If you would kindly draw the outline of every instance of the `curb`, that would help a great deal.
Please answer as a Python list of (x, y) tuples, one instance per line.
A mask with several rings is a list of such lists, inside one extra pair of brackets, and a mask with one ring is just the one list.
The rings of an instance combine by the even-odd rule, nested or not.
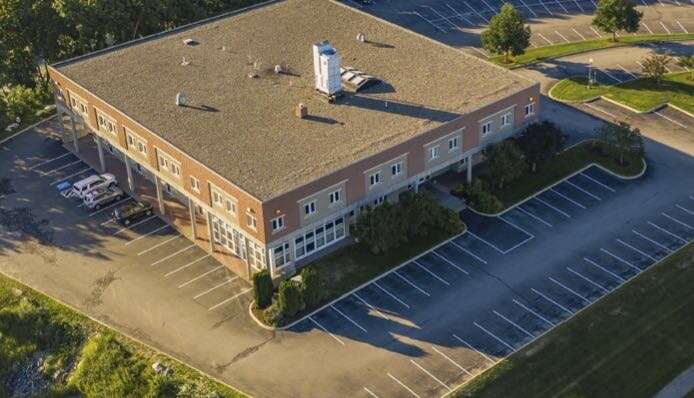
[(279, 327), (270, 326), (263, 323), (252, 314), (251, 306), (254, 304), (253, 300), (249, 305), (249, 312), (252, 319), (263, 328), (267, 330), (278, 331), (286, 330), (305, 320), (328, 307), (370, 284), (381, 279), (390, 274), (398, 270), (410, 262), (431, 252), (468, 232), (466, 223), (463, 231), (431, 247), (425, 251), (418, 254), (407, 259), (396, 266), (389, 269), (385, 272), (367, 281), (336, 298), (326, 303), (314, 310), (289, 324)]
[(248, 397), (253, 398), (253, 396), (234, 387), (214, 376), (182, 360), (176, 358), (171, 354), (165, 352), (140, 339), (109, 325), (89, 314), (51, 295), (33, 287), (13, 277), (2, 271), (0, 271), (2, 275), (13, 281), (45, 296), (100, 325), (105, 328), (121, 335), (153, 351), (158, 354), (189, 368), (210, 379), (230, 389)]
[(39, 125), (56, 117), (58, 113), (56, 113), (39, 121), (31, 125), (26, 127), (19, 131), (4, 139), (0, 141), (0, 145), (31, 129)]

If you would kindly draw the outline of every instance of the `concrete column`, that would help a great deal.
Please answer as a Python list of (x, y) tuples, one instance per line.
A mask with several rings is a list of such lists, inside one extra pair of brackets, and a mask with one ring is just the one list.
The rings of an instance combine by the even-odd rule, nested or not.
[(211, 213), (207, 211), (207, 226), (209, 239), (210, 247), (210, 253), (214, 253), (214, 242), (213, 235), (212, 222)]
[(124, 157), (129, 188), (132, 193), (136, 194), (135, 190), (135, 186), (132, 172), (131, 163), (129, 157), (125, 154), (124, 153)]
[(467, 182), (469, 185), (472, 181), (472, 156), (468, 156), (466, 160), (467, 166)]
[(99, 159), (100, 169), (101, 173), (102, 173), (106, 172), (106, 168), (104, 154), (102, 140), (100, 136), (96, 135), (95, 134), (96, 140), (97, 148)]
[[(250, 282), (252, 275), (252, 268), (249, 259), (249, 254), (248, 256), (249, 250), (249, 242), (248, 238), (244, 238), (245, 246), (246, 246), (245, 259), (247, 266), (247, 271), (248, 279)], [(254, 252), (255, 254), (255, 249)]]
[(164, 215), (165, 213), (164, 201), (163, 198), (162, 185), (161, 181), (159, 177), (155, 175), (155, 181), (156, 191), (159, 209), (161, 214)]
[(71, 113), (70, 116), (71, 126), (73, 141), (74, 149), (76, 154), (79, 154), (79, 146), (78, 141), (76, 128), (75, 126), (76, 124), (74, 120), (74, 117)]
[(196, 222), (196, 217), (194, 205), (192, 199), (188, 198), (188, 203), (189, 211), (191, 222), (191, 227), (192, 231), (193, 241), (195, 240), (197, 236), (196, 231), (197, 227)]

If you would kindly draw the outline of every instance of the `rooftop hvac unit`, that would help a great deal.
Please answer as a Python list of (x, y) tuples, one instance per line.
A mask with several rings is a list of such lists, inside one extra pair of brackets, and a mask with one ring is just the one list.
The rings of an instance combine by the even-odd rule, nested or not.
[(340, 72), (341, 60), (337, 52), (327, 40), (313, 45), (315, 89), (329, 96), (333, 96), (337, 94), (341, 91), (341, 76)]

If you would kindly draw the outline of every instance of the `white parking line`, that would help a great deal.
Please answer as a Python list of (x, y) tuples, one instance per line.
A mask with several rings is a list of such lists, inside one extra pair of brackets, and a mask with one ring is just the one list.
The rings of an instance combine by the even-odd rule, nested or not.
[(123, 199), (103, 208), (99, 210), (93, 212), (88, 215), (87, 214), (87, 218), (94, 216), (119, 205), (131, 199), (132, 198), (128, 197), (124, 199)]
[(625, 242), (620, 239), (616, 239), (619, 243), (648, 258), (654, 261), (658, 261), (655, 258), (639, 249)]
[(555, 0), (556, 3), (560, 5), (560, 6), (564, 11), (564, 12), (568, 14), (569, 12), (566, 8), (559, 0)]
[(581, 12), (585, 12), (585, 11), (578, 1), (579, 0), (574, 0), (574, 3), (577, 5)]
[(603, 291), (604, 293), (608, 293), (610, 289), (608, 289), (578, 272), (569, 267), (566, 267), (568, 271), (572, 273), (582, 279)]
[(694, 230), (694, 227), (693, 227), (686, 223), (674, 217), (669, 215), (664, 212), (661, 212), (662, 215), (675, 222), (691, 230)]
[(552, 277), (548, 277), (550, 281), (551, 281), (574, 295), (589, 304), (592, 302), (589, 299), (570, 288)]
[(478, 12), (465, 1), (462, 1), (463, 5), (464, 4), (469, 8), (477, 15), (488, 23), (491, 22), (487, 18)]
[(515, 351), (515, 348), (511, 345), (502, 339), (497, 336), (493, 333), (482, 326), (476, 322), (473, 322), (474, 325), (483, 331), (491, 337), (511, 350), (511, 352)]
[(687, 126), (657, 111), (654, 111), (653, 113), (681, 127), (686, 129), (687, 127)]
[(520, 0), (523, 5), (524, 6), (532, 13), (534, 17), (536, 17), (538, 16), (532, 8), (530, 8), (524, 0)]
[(648, 224), (669, 235), (677, 239), (686, 244), (688, 241), (676, 234), (648, 220)]
[(117, 235), (122, 232), (129, 230), (135, 227), (153, 219), (156, 218), (156, 215), (152, 215), (142, 220), (128, 226), (122, 228), (113, 233), (112, 235)]
[(676, 21), (676, 22), (680, 28), (681, 28), (683, 32), (688, 34), (689, 33), (685, 27), (679, 22), (681, 21)]
[(585, 257), (584, 256), (584, 260), (590, 264), (596, 267), (606, 273), (607, 273), (612, 276), (618, 280), (622, 283), (624, 283), (625, 279), (601, 266), (592, 260)]
[(401, 275), (397, 270), (393, 272), (394, 274), (412, 287), (419, 291), (421, 293), (428, 297), (430, 297), (429, 293), (418, 286), (411, 281), (409, 279), (402, 275)]
[(524, 328), (509, 319), (495, 310), (493, 310), (493, 313), (507, 322), (528, 336), (532, 338), (536, 337), (535, 336)]
[(667, 34), (671, 34), (670, 30), (667, 27), (662, 21), (659, 21), (660, 24), (664, 29), (667, 33)]
[(492, 12), (493, 13), (497, 13), (497, 10), (490, 6), (485, 0), (481, 0)]
[(153, 230), (145, 234), (131, 240), (125, 243), (124, 246), (127, 246), (141, 239), (151, 235), (164, 229), (171, 226), (169, 225), (171, 224), (166, 224)]
[(72, 154), (71, 152), (67, 152), (63, 154), (54, 158), (44, 161), (29, 168), (26, 170), (33, 170), (44, 165)]
[(576, 189), (595, 199), (599, 201), (602, 201), (601, 197), (598, 196), (584, 189), (568, 180), (564, 180), (564, 182), (570, 185)]
[(601, 108), (596, 106), (589, 103), (584, 103), (585, 106), (594, 110), (598, 111), (607, 115), (613, 118), (613, 119), (617, 119), (617, 117), (616, 115), (605, 110)]
[(351, 294), (353, 295), (360, 301), (376, 313), (383, 318), (387, 320), (391, 320), (388, 317), (372, 305), (359, 296), (356, 292), (355, 292)]
[[(501, 216), (499, 216), (500, 219), (514, 228), (521, 231), (529, 237), (534, 239), (534, 235), (523, 228), (508, 220), (507, 220)], [(504, 252), (507, 253), (509, 252), (513, 249), (509, 249)]]
[(616, 192), (616, 190), (609, 186), (593, 178), (582, 172), (579, 174), (595, 183), (612, 192)]
[(223, 268), (225, 266), (223, 265), (218, 265), (218, 266), (207, 271), (202, 274), (199, 275), (179, 285), (178, 284), (178, 288), (182, 288), (206, 276)]
[(504, 254), (503, 250), (502, 250), (491, 243), (485, 240), (472, 232), (468, 230), (467, 233), (474, 238), (477, 239), (501, 253)]
[(613, 253), (606, 249), (602, 248), (600, 250), (615, 259), (621, 262), (640, 273), (643, 270), (641, 269), (625, 259), (622, 258)]
[(330, 304), (330, 307), (354, 325), (365, 333), (367, 333), (367, 330), (351, 318), (345, 314), (332, 304)]
[(595, 33), (598, 38), (602, 37), (601, 36), (601, 35), (594, 27), (590, 26), (590, 29)]
[(396, 301), (407, 308), (410, 308), (410, 306), (402, 300), (381, 286), (378, 282), (374, 281), (372, 284), (374, 285)]
[(208, 307), (208, 311), (212, 311), (229, 302), (239, 297), (248, 293), (254, 289), (252, 288), (248, 288), (216, 304), (209, 308)]
[(336, 336), (330, 332), (322, 325), (315, 320), (314, 320), (312, 316), (308, 316), (308, 319), (321, 329), (326, 333), (327, 333), (333, 338), (337, 341), (344, 346), (345, 344), (343, 341)]
[(460, 30), (458, 26), (452, 22), (451, 22), (449, 18), (445, 16), (440, 13), (435, 9), (433, 7), (426, 5), (421, 6), (429, 9), (436, 14), (445, 21), (449, 24), (455, 29)]
[(430, 347), (436, 352), (442, 356), (455, 366), (470, 376), (473, 376), (473, 374), (445, 354), (439, 350), (434, 346)]
[(77, 160), (61, 166), (57, 168), (51, 170), (47, 172), (43, 172), (39, 171), (39, 173), (43, 176), (47, 176), (52, 174), (56, 172), (71, 166), (82, 162), (82, 160)]
[(652, 30), (648, 26), (645, 22), (642, 22), (642, 24), (647, 30), (650, 34), (654, 34)]
[(690, 215), (694, 215), (694, 212), (678, 204), (675, 204), (675, 206), (682, 210)]
[(455, 16), (460, 18), (467, 22), (469, 24), (473, 26), (476, 24), (474, 23), (464, 15), (448, 4), (445, 4), (448, 8), (452, 10)]
[(438, 30), (444, 33), (447, 33), (447, 31), (431, 21), (418, 12), (414, 10), (411, 12), (418, 16), (433, 26)]
[(87, 167), (77, 172), (62, 178), (52, 181), (49, 185), (51, 186), (56, 185), (73, 177), (84, 173), (91, 170), (91, 168)]
[(150, 266), (154, 266), (163, 262), (179, 254), (192, 248), (196, 246), (195, 244), (191, 244), (191, 245), (185, 247), (160, 259), (150, 264)]
[(485, 358), (493, 364), (495, 364), (499, 361), (496, 361), (485, 354), (481, 351), (476, 348), (471, 344), (464, 340), (454, 333), (451, 335), (460, 342), (464, 344), (469, 348)]
[(522, 208), (521, 205), (519, 205), (515, 208), (522, 212), (535, 219), (541, 223), (549, 227), (553, 227), (553, 225), (538, 216), (537, 216)]
[(566, 42), (569, 43), (570, 43), (570, 41), (558, 31), (557, 30), (553, 31)]
[(414, 396), (418, 398), (422, 398), (410, 388), (398, 379), (391, 374), (390, 373), (386, 373), (388, 376)]
[(564, 212), (536, 196), (533, 198), (546, 206), (554, 210), (567, 218), (571, 218), (571, 217), (568, 213)]
[(410, 358), (410, 362), (421, 370), (429, 376), (439, 384), (448, 390), (449, 392), (453, 391), (449, 386), (444, 383), (438, 378), (419, 364), (413, 360), (411, 359)]
[(550, 188), (549, 190), (559, 196), (563, 198), (576, 206), (583, 209), (587, 209), (587, 207), (580, 203), (572, 199), (553, 188)]
[(177, 235), (170, 238), (153, 246), (146, 249), (138, 253), (137, 255), (140, 256), (149, 252), (161, 246), (174, 240), (182, 237), (181, 235)]
[(631, 72), (629, 71), (623, 66), (619, 64), (617, 64), (617, 66), (634, 79), (635, 79), (639, 78)]
[(448, 286), (450, 286), (450, 283), (433, 272), (419, 263), (418, 261), (414, 260), (413, 263), (419, 267), (421, 269), (436, 279)]
[(540, 33), (537, 34), (542, 38), (542, 39), (546, 41), (551, 45), (555, 44), (554, 43), (548, 39), (543, 35)]
[(582, 40), (586, 40), (586, 38), (579, 32), (574, 28), (572, 28), (573, 32), (575, 32)]
[(469, 275), (469, 273), (465, 270), (454, 263), (444, 256), (433, 250), (432, 253), (437, 256), (450, 265), (457, 269), (463, 273), (467, 275)]
[(451, 243), (459, 249), (464, 252), (471, 256), (477, 260), (484, 264), (487, 264), (487, 261), (470, 251), (463, 247), (454, 241), (452, 240), (449, 242)]
[(552, 12), (542, 0), (538, 0), (539, 4), (542, 5), (549, 14), (549, 15), (554, 16), (553, 12)]
[(532, 291), (542, 297), (556, 306), (562, 310), (570, 314), (573, 314), (573, 311), (570, 310), (539, 291), (534, 288), (531, 288), (531, 292)]
[(165, 274), (165, 278), (170, 276), (197, 263), (211, 256), (211, 254), (207, 254), (186, 264), (180, 267)]
[(229, 284), (239, 276), (236, 276), (232, 278), (227, 278), (225, 281), (210, 288), (200, 293), (193, 297), (194, 300), (199, 298), (219, 288), (228, 284)]
[(600, 68), (598, 71), (603, 73), (612, 79), (618, 82), (618, 83), (622, 83), (624, 81), (616, 77), (610, 73), (604, 70), (600, 70)]
[(555, 324), (553, 322), (547, 319), (534, 310), (528, 307), (515, 299), (511, 300), (517, 305), (521, 307), (546, 323), (554, 328)]
[(106, 225), (114, 222), (113, 218), (111, 218), (101, 223), (100, 226), (104, 226)]
[(651, 238), (639, 232), (632, 228), (632, 232), (643, 239), (646, 240), (663, 249), (668, 253), (672, 252), (673, 251), (666, 246), (659, 242), (658, 242)]
[(363, 387), (364, 389), (371, 397), (376, 398), (380, 398), (380, 397), (366, 387)]

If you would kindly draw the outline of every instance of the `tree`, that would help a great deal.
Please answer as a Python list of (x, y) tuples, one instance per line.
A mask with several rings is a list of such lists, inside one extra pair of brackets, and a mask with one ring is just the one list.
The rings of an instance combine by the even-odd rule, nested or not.
[(323, 298), (323, 291), (321, 285), (321, 278), (317, 269), (306, 267), (301, 270), (302, 295), (304, 303), (310, 308), (317, 306)]
[(252, 278), (254, 293), (254, 298), (256, 305), (259, 309), (263, 309), (267, 307), (272, 303), (273, 287), (271, 276), (267, 270), (262, 270), (262, 271), (255, 273)]
[(694, 77), (694, 55), (690, 55), (686, 56), (681, 56), (677, 62), (677, 65), (686, 69), (689, 70), (689, 74), (688, 79), (693, 81)]
[(534, 123), (525, 128), (518, 140), (518, 146), (523, 151), (526, 161), (530, 165), (532, 172), (535, 172), (538, 165), (542, 165), (554, 157), (563, 147), (566, 141), (566, 137), (556, 125), (548, 121), (544, 121), (540, 123)]
[(667, 66), (672, 60), (671, 56), (667, 53), (661, 54), (655, 53), (657, 52), (652, 52), (650, 56), (647, 57), (642, 60), (643, 70), (644, 74), (649, 78), (655, 80), (656, 84), (661, 84), (663, 76), (667, 71)]
[(279, 285), (278, 300), (278, 306), (282, 315), (286, 317), (291, 317), (303, 309), (304, 306), (299, 285), (295, 282), (290, 280), (285, 280)]
[(530, 34), (531, 36), (530, 28), (524, 24), (524, 18), (509, 2), (502, 6), (500, 13), (491, 18), (488, 29), (482, 32), (481, 39), (483, 47), (489, 51), (500, 54), (504, 54), (504, 62), (509, 63), (509, 55), (517, 56), (524, 53), (529, 44)]
[(502, 189), (505, 183), (510, 182), (524, 173), (526, 166), (522, 153), (516, 144), (508, 140), (491, 145), (485, 149), (483, 153), (487, 159), (487, 163), (490, 173), (491, 180), (495, 182), (498, 188)]
[(402, 243), (407, 236), (404, 218), (400, 207), (386, 202), (373, 209), (368, 208), (359, 215), (353, 229), (353, 236), (358, 239), (360, 243), (366, 245), (373, 254), (380, 254), (386, 252)]
[(634, 2), (630, 0), (599, 0), (599, 2), (592, 23), (592, 25), (607, 33), (611, 33), (613, 42), (617, 40), (616, 35), (617, 31), (625, 31), (630, 33), (634, 33), (638, 30), (643, 13), (636, 10)]
[(642, 157), (644, 153), (644, 146), (643, 139), (638, 128), (633, 128), (628, 124), (624, 122), (619, 122), (618, 124), (606, 123), (599, 129), (599, 133), (603, 140), (607, 143), (609, 147), (615, 151), (618, 156), (619, 164), (623, 165), (625, 162), (625, 155), (633, 155)]

